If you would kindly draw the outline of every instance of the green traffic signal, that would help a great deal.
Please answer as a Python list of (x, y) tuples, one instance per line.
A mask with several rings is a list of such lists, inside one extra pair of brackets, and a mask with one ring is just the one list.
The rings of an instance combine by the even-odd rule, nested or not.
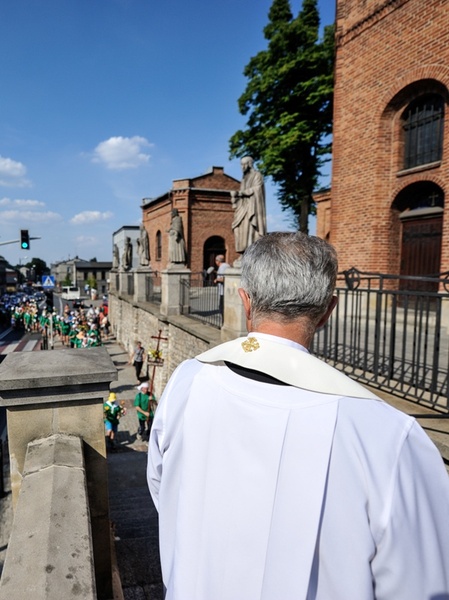
[(30, 241), (29, 234), (28, 230), (22, 230), (20, 231), (21, 237), (21, 248), (25, 250), (29, 250), (30, 248)]

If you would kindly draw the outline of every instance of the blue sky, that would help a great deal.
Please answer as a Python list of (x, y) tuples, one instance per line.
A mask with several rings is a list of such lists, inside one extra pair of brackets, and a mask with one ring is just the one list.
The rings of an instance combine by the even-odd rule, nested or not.
[[(112, 233), (124, 225), (140, 224), (142, 197), (155, 197), (170, 189), (173, 179), (198, 176), (213, 166), (223, 166), (226, 173), (240, 179), (239, 160), (229, 160), (228, 143), (233, 133), (246, 124), (238, 110), (237, 101), (247, 85), (242, 72), (250, 57), (266, 47), (263, 31), (272, 0), (224, 0), (220, 2), (196, 0), (2, 0), (0, 10), (0, 243), (19, 238), (19, 229), (29, 229), (30, 235), (42, 238), (31, 242), (30, 252), (21, 251), (18, 244), (0, 246), (0, 254), (13, 264), (25, 263), (37, 256), (50, 264), (76, 255), (85, 259), (111, 260)], [(268, 230), (287, 229), (288, 219), (279, 207), (273, 187), (267, 182)], [(319, 0), (322, 25), (334, 21), (335, 0)], [(302, 0), (291, 0), (292, 11), (297, 14)]]

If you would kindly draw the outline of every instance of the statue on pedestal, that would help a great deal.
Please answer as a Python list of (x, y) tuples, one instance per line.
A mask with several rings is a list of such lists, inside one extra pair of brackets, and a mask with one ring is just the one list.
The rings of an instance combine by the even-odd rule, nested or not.
[(242, 254), (250, 244), (259, 238), (265, 235), (267, 231), (266, 220), (265, 191), (264, 182), (262, 174), (253, 168), (253, 159), (249, 156), (241, 158), (241, 164), (243, 175), (239, 191), (231, 191), (231, 199), (234, 210), (234, 219), (232, 225), (235, 238), (235, 248), (237, 252)]
[(129, 270), (132, 266), (133, 253), (133, 249), (130, 237), (126, 237), (125, 242), (124, 250), (122, 258), (122, 265), (124, 270)]
[(113, 249), (113, 263), (112, 268), (114, 269), (118, 269), (120, 264), (119, 249), (117, 244), (114, 244)]
[(172, 209), (172, 218), (170, 227), (167, 231), (169, 234), (169, 262), (172, 264), (180, 264), (185, 265), (186, 261), (186, 252), (182, 219), (177, 209)]
[(150, 258), (149, 243), (148, 234), (142, 222), (140, 226), (140, 237), (137, 241), (137, 248), (140, 259), (140, 266), (148, 266), (150, 263)]

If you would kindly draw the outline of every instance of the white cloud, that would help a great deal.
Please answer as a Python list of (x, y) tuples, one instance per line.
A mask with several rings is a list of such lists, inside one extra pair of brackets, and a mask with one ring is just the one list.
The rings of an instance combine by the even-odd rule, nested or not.
[(26, 179), (26, 167), (20, 162), (0, 156), (0, 185), (7, 187), (28, 187), (32, 184)]
[(0, 221), (5, 222), (3, 221), (13, 222), (15, 221), (28, 224), (29, 223), (50, 223), (62, 220), (62, 216), (57, 213), (51, 211), (41, 212), (18, 210), (8, 210), (0, 211)]
[(31, 207), (44, 207), (45, 203), (37, 200), (27, 199), (17, 199), (13, 200), (7, 197), (0, 198), (0, 206), (8, 206)]
[(37, 200), (27, 199), (17, 199), (13, 201), (14, 205), (20, 206), (23, 207), (25, 206), (30, 207), (44, 207), (46, 203)]
[(122, 170), (136, 168), (149, 162), (150, 155), (144, 152), (145, 149), (153, 146), (146, 138), (138, 136), (130, 137), (115, 136), (98, 144), (94, 151), (94, 156), (92, 160), (94, 162), (103, 164), (107, 169), (114, 170)]
[(77, 214), (69, 221), (75, 225), (89, 224), (110, 219), (113, 215), (113, 213), (108, 211), (104, 212), (96, 211), (84, 211)]

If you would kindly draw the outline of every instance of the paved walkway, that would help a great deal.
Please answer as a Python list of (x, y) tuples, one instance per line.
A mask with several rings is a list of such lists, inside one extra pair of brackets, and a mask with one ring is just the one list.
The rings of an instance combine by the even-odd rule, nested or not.
[(116, 392), (119, 401), (124, 400), (128, 413), (121, 418), (117, 438), (117, 451), (108, 451), (108, 462), (110, 513), (115, 533), (115, 545), (118, 569), (125, 600), (162, 600), (163, 596), (159, 561), (157, 513), (150, 496), (146, 481), (147, 444), (137, 439), (138, 422), (133, 403), (138, 390), (134, 368), (127, 364), (128, 356), (116, 342), (106, 342), (106, 347), (118, 371), (118, 381), (111, 383), (111, 390)]

